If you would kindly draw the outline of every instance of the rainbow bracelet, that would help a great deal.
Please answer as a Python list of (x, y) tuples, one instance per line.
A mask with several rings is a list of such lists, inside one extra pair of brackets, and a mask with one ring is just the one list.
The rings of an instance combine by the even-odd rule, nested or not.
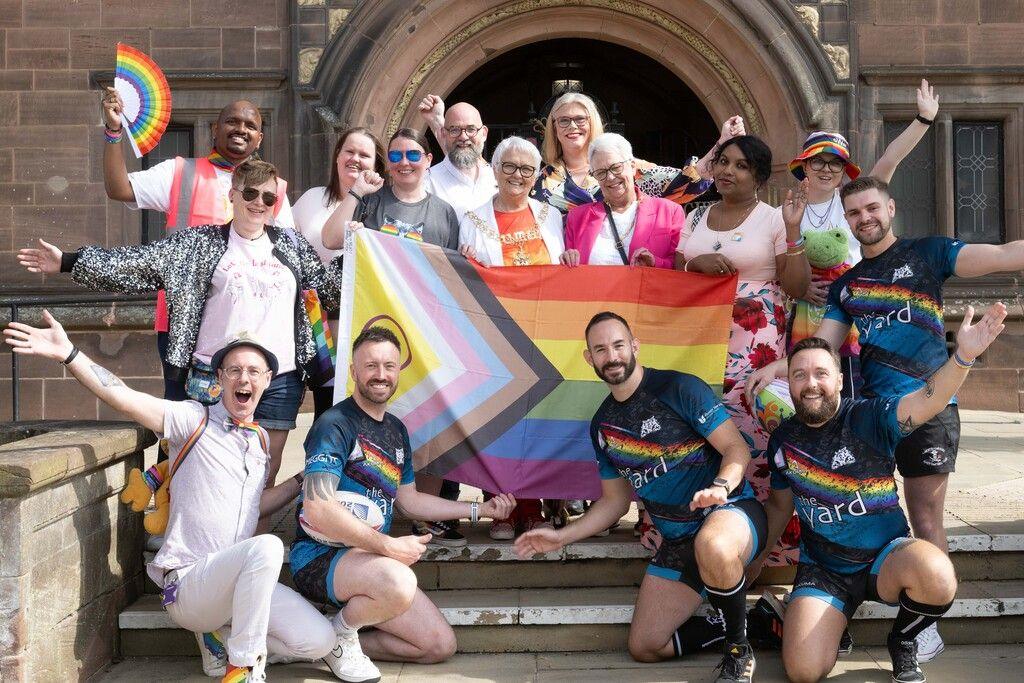
[(115, 131), (113, 131), (105, 126), (104, 129), (105, 140), (107, 143), (114, 144), (118, 143), (122, 140), (124, 133), (124, 129), (123, 127)]
[(955, 364), (964, 369), (969, 369), (975, 364), (976, 360), (968, 362), (959, 356), (959, 352), (955, 351), (953, 355), (953, 359)]

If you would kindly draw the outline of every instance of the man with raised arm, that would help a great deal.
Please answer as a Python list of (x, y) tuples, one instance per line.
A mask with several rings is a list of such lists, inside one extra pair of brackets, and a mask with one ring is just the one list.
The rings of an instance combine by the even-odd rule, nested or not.
[[(172, 472), (169, 518), (163, 545), (147, 568), (148, 574), (162, 590), (163, 604), (174, 623), (198, 634), (214, 632), (231, 622), (231, 633), (221, 653), (225, 682), (263, 681), (267, 655), (283, 660), (315, 660), (328, 655), (338, 640), (328, 620), (293, 590), (278, 583), (284, 551), (280, 538), (267, 534), (253, 536), (259, 517), (275, 513), (295, 499), (301, 487), (302, 473), (272, 488), (265, 489), (269, 456), (266, 431), (252, 420), (255, 407), (278, 367), (277, 357), (252, 338), (231, 339), (211, 360), (223, 390), (221, 402), (207, 408), (196, 401), (166, 401), (132, 389), (73, 345), (60, 324), (44, 310), (45, 329), (12, 321), (3, 333), (14, 353), (38, 356), (62, 363), (84, 387), (117, 411), (168, 439)], [(208, 675), (219, 675), (215, 668), (203, 662)]]
[(796, 683), (813, 682), (826, 677), (834, 666), (841, 634), (863, 600), (875, 600), (900, 607), (887, 640), (895, 683), (922, 683), (926, 679), (918, 665), (916, 636), (934, 623), (951, 607), (958, 586), (953, 565), (943, 550), (927, 539), (913, 539), (899, 501), (895, 478), (897, 444), (918, 425), (926, 423), (946, 407), (977, 358), (1004, 328), (1005, 305), (996, 303), (973, 325), (974, 308), (968, 307), (957, 335), (957, 350), (921, 387), (903, 395), (854, 400), (840, 397), (843, 381), (838, 355), (828, 341), (813, 336), (795, 344), (788, 361), (788, 383), (796, 412), (773, 432), (767, 449), (772, 489), (768, 502), (769, 545), (781, 535), (795, 508), (800, 525), (801, 555), (791, 599), (786, 609), (783, 634), (783, 660), (788, 678)]
[(664, 539), (641, 584), (629, 633), (629, 651), (635, 660), (652, 663), (701, 649), (682, 628), (706, 596), (725, 622), (725, 652), (717, 682), (752, 681), (756, 661), (746, 636), (744, 567), (762, 552), (766, 535), (766, 514), (743, 475), (750, 460), (750, 451), (720, 400), (703, 380), (688, 374), (639, 366), (636, 361), (640, 346), (623, 317), (608, 311), (593, 316), (586, 329), (585, 359), (610, 389), (610, 396), (601, 404), (590, 425), (602, 483), (602, 495), (583, 516), (561, 529), (539, 528), (519, 536), (514, 547), (522, 558), (553, 551), (610, 527), (626, 512), (635, 491)]
[[(338, 647), (325, 658), (340, 680), (361, 683), (380, 680), (380, 672), (370, 659), (432, 663), (443, 661), (456, 651), (454, 631), (437, 608), (417, 586), (417, 579), (410, 566), (419, 560), (431, 535), (394, 537), (387, 535), (396, 503), (406, 518), (440, 520), (486, 517), (504, 520), (516, 505), (513, 496), (503, 494), (483, 503), (451, 501), (417, 491), (413, 481), (413, 455), (407, 430), (398, 418), (387, 412), (387, 404), (398, 386), (402, 350), (394, 332), (376, 325), (361, 332), (353, 342), (350, 370), (356, 388), (353, 394), (324, 413), (314, 424), (306, 440), (305, 482), (296, 517), (300, 520), (289, 558), (296, 586), (307, 599), (341, 608), (332, 621), (339, 638)], [(363, 495), (380, 508), (384, 521), (378, 532), (362, 522), (335, 498), (339, 490)], [(303, 527), (311, 527), (318, 536), (334, 541), (330, 546), (313, 539)], [(359, 629), (373, 625), (375, 629), (359, 634)]]
[[(861, 246), (863, 259), (830, 285), (825, 316), (815, 335), (828, 341), (832, 348), (840, 348), (853, 324), (859, 332), (861, 373), (864, 381), (862, 393), (865, 397), (901, 396), (919, 388), (947, 361), (942, 292), (943, 285), (949, 277), (976, 277), (996, 272), (1024, 270), (1024, 239), (1002, 245), (970, 244), (946, 237), (898, 238), (891, 229), (896, 207), (885, 181), (868, 175), (850, 182), (839, 191), (848, 224)], [(961, 428), (955, 395), (950, 398), (949, 405), (928, 420), (911, 424), (914, 432), (900, 442), (895, 451), (896, 465), (903, 478), (909, 518), (914, 534), (948, 553), (943, 514), (949, 474), (954, 471)], [(745, 390), (749, 402), (775, 377), (785, 378), (787, 367), (785, 357), (751, 374)], [(924, 653), (920, 661), (928, 661), (943, 650), (942, 642), (934, 626), (923, 633), (919, 641)]]

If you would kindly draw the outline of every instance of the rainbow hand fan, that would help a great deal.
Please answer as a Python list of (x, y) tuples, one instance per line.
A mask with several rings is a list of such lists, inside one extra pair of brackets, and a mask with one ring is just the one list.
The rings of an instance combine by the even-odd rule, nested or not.
[(158, 143), (168, 124), (171, 112), (171, 92), (163, 72), (148, 55), (128, 45), (118, 43), (114, 87), (123, 100), (122, 122), (129, 132), (129, 140), (136, 156), (140, 157), (152, 150)]

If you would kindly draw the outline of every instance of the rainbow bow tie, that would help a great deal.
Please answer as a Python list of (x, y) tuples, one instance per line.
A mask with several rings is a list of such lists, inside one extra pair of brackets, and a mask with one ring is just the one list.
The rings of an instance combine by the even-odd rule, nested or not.
[(229, 418), (225, 420), (224, 425), (225, 429), (229, 431), (233, 429), (247, 430), (259, 434), (258, 421), (249, 422), (241, 421), (234, 418)]

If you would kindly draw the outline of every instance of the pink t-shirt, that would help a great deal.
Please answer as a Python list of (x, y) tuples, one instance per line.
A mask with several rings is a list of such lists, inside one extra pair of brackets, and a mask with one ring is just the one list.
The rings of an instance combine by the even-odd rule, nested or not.
[(294, 338), (296, 285), (295, 277), (286, 265), (272, 254), (273, 244), (266, 234), (255, 240), (248, 240), (231, 230), (226, 251), (215, 270), (198, 335), (194, 356), (205, 364), (229, 340), (246, 331), (256, 338), (278, 357), (280, 374), (295, 370), (295, 342)]
[(738, 269), (740, 281), (769, 281), (778, 279), (775, 256), (786, 253), (787, 247), (785, 225), (780, 210), (761, 201), (735, 230), (722, 232), (714, 231), (707, 227), (707, 217), (711, 210), (703, 211), (697, 226), (690, 224), (696, 211), (691, 213), (681, 233), (677, 249), (688, 260), (703, 254), (716, 253), (714, 246), (717, 242), (722, 246), (716, 251), (726, 257)]

